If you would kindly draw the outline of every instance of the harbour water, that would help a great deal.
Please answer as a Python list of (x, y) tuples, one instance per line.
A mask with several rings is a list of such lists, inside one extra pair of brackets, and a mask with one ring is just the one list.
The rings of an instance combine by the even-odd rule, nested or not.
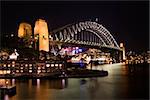
[(58, 79), (13, 79), (9, 80), (11, 83), (16, 85), (16, 95), (12, 96), (5, 95), (3, 100), (119, 100), (136, 99), (140, 99), (138, 100), (145, 99), (149, 99), (149, 66), (144, 66), (140, 68), (139, 68), (135, 71), (129, 71), (129, 70), (128, 66), (121, 64), (112, 64), (108, 65), (103, 65), (95, 67), (92, 68), (95, 69), (99, 69), (107, 70), (109, 74), (108, 76), (103, 77), (83, 78), (78, 78)]

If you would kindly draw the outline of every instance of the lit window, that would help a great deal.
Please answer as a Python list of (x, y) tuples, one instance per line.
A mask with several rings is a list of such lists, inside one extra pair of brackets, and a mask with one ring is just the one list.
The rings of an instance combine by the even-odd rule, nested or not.
[(55, 66), (58, 66), (58, 64), (55, 64)]
[(46, 64), (46, 67), (49, 67), (50, 65), (51, 64)]
[(30, 68), (32, 65), (33, 64), (29, 64)]
[(51, 64), (51, 67), (54, 67), (54, 64)]
[(3, 71), (0, 71), (0, 74), (3, 74)]
[(23, 73), (23, 70), (21, 70), (21, 73)]
[(15, 67), (14, 63), (12, 66), (13, 67)]
[(17, 73), (19, 73), (19, 70), (16, 70)]
[(2, 71), (5, 73), (3, 74), (6, 74), (6, 70)]
[(10, 70), (7, 70), (7, 74), (10, 74)]
[(38, 69), (41, 69), (39, 66)]
[(13, 61), (12, 64), (15, 64), (15, 61)]
[(8, 64), (8, 67), (10, 67), (10, 64)]
[(32, 70), (29, 70), (29, 73), (32, 73)]
[(26, 68), (28, 65), (29, 64), (25, 64)]
[(5, 67), (6, 67), (6, 64), (2, 65)]
[(41, 71), (42, 70), (38, 70), (38, 75)]

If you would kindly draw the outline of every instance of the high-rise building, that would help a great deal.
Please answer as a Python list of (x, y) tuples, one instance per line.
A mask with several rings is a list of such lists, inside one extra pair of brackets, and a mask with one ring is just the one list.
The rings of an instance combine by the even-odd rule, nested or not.
[(44, 51), (49, 52), (49, 40), (48, 35), (49, 37), (48, 28), (46, 21), (42, 19), (38, 19), (35, 23), (34, 31), (34, 35), (35, 41), (36, 39), (38, 43), (39, 41), (39, 46), (35, 46), (38, 47), (39, 47), (39, 51), (43, 50)]

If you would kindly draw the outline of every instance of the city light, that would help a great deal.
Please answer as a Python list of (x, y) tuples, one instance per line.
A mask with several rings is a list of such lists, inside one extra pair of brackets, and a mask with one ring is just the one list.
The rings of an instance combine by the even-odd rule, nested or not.
[(50, 67), (50, 64), (46, 64), (46, 67)]

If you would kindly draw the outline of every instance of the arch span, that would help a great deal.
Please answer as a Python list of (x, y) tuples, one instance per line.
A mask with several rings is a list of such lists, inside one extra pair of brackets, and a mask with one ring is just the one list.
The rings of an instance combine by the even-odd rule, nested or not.
[(67, 25), (63, 27), (53, 31), (52, 33), (53, 41), (58, 41), (68, 43), (74, 43), (87, 45), (91, 45), (103, 47), (112, 48), (120, 50), (120, 48), (117, 43), (116, 41), (109, 31), (103, 26), (102, 25), (95, 22), (87, 21), (83, 22), (81, 22)]

